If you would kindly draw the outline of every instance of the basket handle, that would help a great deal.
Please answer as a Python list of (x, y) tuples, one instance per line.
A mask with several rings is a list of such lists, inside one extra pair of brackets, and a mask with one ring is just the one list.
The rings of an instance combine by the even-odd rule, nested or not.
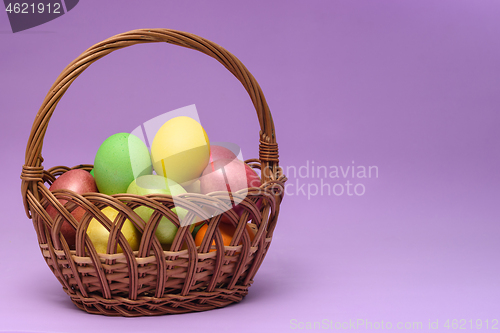
[(29, 216), (29, 209), (26, 198), (28, 189), (38, 198), (37, 183), (42, 181), (43, 171), (42, 163), (43, 159), (41, 154), (44, 136), (50, 119), (58, 103), (73, 81), (88, 67), (95, 61), (116, 50), (136, 44), (160, 42), (165, 42), (193, 49), (209, 55), (217, 60), (241, 82), (249, 95), (255, 107), (261, 128), (260, 135), (259, 156), (262, 168), (262, 182), (278, 179), (278, 149), (273, 120), (268, 106), (262, 91), (256, 80), (243, 64), (232, 54), (217, 44), (193, 34), (169, 29), (139, 29), (116, 35), (96, 44), (85, 51), (64, 69), (50, 89), (41, 106), (35, 118), (27, 144), (25, 162), (21, 176), (22, 182), (21, 189), (27, 213)]

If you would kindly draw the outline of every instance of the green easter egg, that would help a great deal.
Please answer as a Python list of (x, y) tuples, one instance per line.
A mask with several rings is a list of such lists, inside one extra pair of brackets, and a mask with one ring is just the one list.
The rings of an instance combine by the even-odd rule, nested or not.
[(96, 154), (94, 162), (94, 176), (99, 192), (110, 195), (121, 193), (126, 193), (128, 187), (134, 179), (143, 175), (147, 175), (152, 173), (152, 164), (149, 151), (145, 144), (136, 136), (128, 133), (117, 133), (107, 138), (100, 146)]
[[(130, 184), (127, 190), (127, 193), (140, 195), (155, 194), (165, 194), (174, 196), (187, 193), (183, 187), (174, 181), (159, 175), (145, 175), (140, 177), (139, 177)], [(162, 245), (172, 244), (178, 229), (175, 224), (165, 217), (162, 217), (156, 230), (155, 234)], [(141, 206), (133, 210), (147, 223), (154, 211), (153, 209), (144, 206)], [(187, 210), (179, 207), (176, 207), (171, 210), (179, 217), (181, 221), (187, 214)], [(190, 227), (190, 232), (194, 228), (194, 224)]]

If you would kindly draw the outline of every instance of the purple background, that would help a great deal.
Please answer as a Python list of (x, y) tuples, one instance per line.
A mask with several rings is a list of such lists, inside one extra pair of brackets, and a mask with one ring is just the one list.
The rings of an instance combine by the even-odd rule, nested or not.
[[(71, 332), (110, 331), (261, 332), (290, 331), (290, 320), (342, 322), (359, 319), (396, 323), (438, 321), (441, 332), (446, 319), (500, 319), (499, 210), (500, 164), (500, 2), (496, 0), (318, 1), (82, 1), (67, 15), (25, 32), (12, 34), (5, 12), (0, 13), (0, 106), (2, 175), (0, 253), (0, 331)], [(362, 196), (317, 195), (309, 199), (291, 186), (284, 202), (271, 248), (247, 296), (240, 304), (203, 313), (131, 319), (93, 316), (76, 309), (42, 259), (31, 222), (25, 216), (20, 193), (20, 174), (27, 140), (33, 119), (52, 83), (65, 66), (88, 47), (112, 35), (138, 28), (158, 28), (185, 30), (209, 38), (238, 56), (260, 82), (274, 116), (282, 166), (301, 167), (308, 162), (328, 166), (378, 166), (379, 178), (350, 180), (363, 183), (367, 192)], [(59, 104), (49, 126), (43, 152), (45, 167), (91, 163), (99, 144), (112, 133), (128, 131), (156, 115), (194, 103), (211, 141), (232, 141), (241, 145), (245, 157), (258, 157), (258, 123), (251, 102), (239, 82), (217, 62), (201, 53), (169, 45), (139, 45), (113, 53), (94, 64), (73, 84)], [(319, 184), (320, 179), (297, 179), (303, 184)], [(323, 179), (330, 184), (345, 183), (347, 179)], [(298, 182), (291, 174), (289, 184)]]

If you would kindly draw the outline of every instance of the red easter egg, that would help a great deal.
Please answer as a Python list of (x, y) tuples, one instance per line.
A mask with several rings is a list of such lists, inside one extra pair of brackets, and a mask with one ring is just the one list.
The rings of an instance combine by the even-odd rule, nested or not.
[[(250, 187), (259, 187), (261, 184), (261, 180), (255, 171), (245, 163), (236, 159), (221, 159), (210, 163), (206, 168), (200, 178), (200, 190), (202, 194), (206, 194), (217, 191), (235, 192)], [(239, 216), (243, 213), (244, 209), (236, 205), (232, 207)], [(221, 220), (223, 222), (228, 223), (228, 220), (223, 216)], [(259, 200), (260, 204), (260, 208), (262, 204), (262, 200)], [(252, 219), (250, 215), (248, 219)]]
[(213, 162), (220, 159), (226, 159), (230, 160), (237, 159), (237, 156), (229, 149), (225, 147), (216, 145), (211, 145), (210, 150), (210, 162)]
[[(74, 169), (64, 173), (56, 179), (49, 189), (51, 191), (62, 189), (70, 190), (78, 194), (81, 194), (93, 192), (98, 192), (98, 190), (94, 179), (90, 173), (84, 170), (78, 169)], [(71, 249), (75, 248), (75, 242), (76, 230), (68, 221), (64, 220), (61, 228), (61, 232)], [(72, 211), (72, 215), (77, 221), (81, 220), (85, 212), (80, 206)], [(47, 212), (52, 219), (54, 219), (58, 213), (56, 209), (51, 204), (47, 208)], [(59, 200), (61, 204), (65, 204), (68, 200)]]

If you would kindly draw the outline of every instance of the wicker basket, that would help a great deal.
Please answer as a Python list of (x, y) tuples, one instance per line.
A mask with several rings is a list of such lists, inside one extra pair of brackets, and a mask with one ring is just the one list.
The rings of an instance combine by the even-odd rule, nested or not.
[[(220, 46), (193, 34), (165, 29), (140, 29), (114, 36), (89, 48), (65, 68), (50, 89), (35, 119), (27, 145), (25, 160), (22, 172), (22, 193), (27, 215), (32, 219), (42, 254), (48, 265), (76, 306), (90, 313), (118, 316), (136, 316), (181, 313), (214, 309), (238, 302), (246, 295), (256, 273), (269, 247), (276, 224), (286, 179), (278, 165), (278, 150), (272, 117), (260, 87), (254, 78), (237, 58)], [(175, 198), (175, 205), (189, 210), (182, 225), (187, 225), (197, 216), (205, 220), (209, 227), (200, 246), (196, 246), (188, 226), (182, 226), (178, 218), (171, 210), (174, 206), (173, 197), (166, 195), (141, 196), (128, 194), (106, 195), (98, 193), (79, 194), (66, 190), (50, 192), (47, 188), (58, 176), (71, 169), (78, 168), (90, 171), (93, 165), (84, 164), (71, 168), (60, 166), (45, 170), (41, 153), (44, 136), (51, 116), (57, 104), (71, 84), (83, 71), (95, 61), (116, 50), (136, 44), (165, 42), (197, 50), (214, 58), (226, 67), (245, 87), (256, 109), (261, 128), (260, 135), (259, 158), (245, 161), (253, 168), (261, 169), (262, 187), (250, 188), (246, 196), (241, 191), (229, 194), (216, 192), (207, 195), (187, 194)], [(106, 255), (97, 253), (92, 243), (86, 235), (86, 230), (93, 217), (111, 231)], [(165, 252), (155, 235), (156, 226), (164, 215), (180, 227), (171, 247)], [(142, 233), (139, 251), (132, 251), (119, 229), (127, 217)], [(207, 215), (207, 207), (223, 213), (236, 229), (231, 245), (225, 247), (218, 227), (222, 215)], [(76, 246), (71, 250), (60, 231), (65, 219), (76, 228)], [(143, 221), (133, 210), (142, 205), (155, 209), (150, 221)], [(240, 218), (230, 207), (233, 198), (240, 198), (244, 212)], [(107, 205), (120, 212), (114, 221), (109, 220), (101, 211)], [(86, 211), (79, 223), (70, 213), (80, 206)], [(255, 233), (253, 242), (245, 225), (250, 218)], [(51, 218), (46, 211), (50, 204), (57, 210), (56, 218)], [(123, 249), (123, 253), (116, 253), (117, 245)], [(58, 200), (68, 200), (64, 205)], [(262, 199), (263, 205), (255, 204)]]

